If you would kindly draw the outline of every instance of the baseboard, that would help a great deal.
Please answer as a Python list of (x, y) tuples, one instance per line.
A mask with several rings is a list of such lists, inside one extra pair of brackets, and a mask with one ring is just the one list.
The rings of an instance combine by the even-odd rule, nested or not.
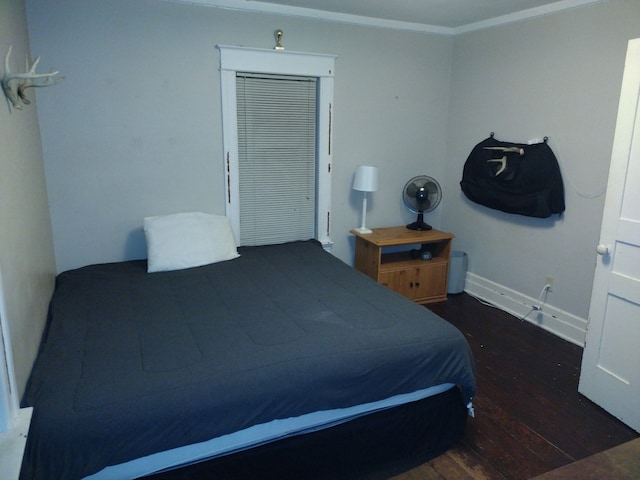
[(541, 303), (536, 299), (469, 272), (467, 272), (465, 282), (465, 292), (491, 304), (502, 310), (527, 321), (581, 347), (584, 347), (587, 323), (588, 321), (562, 310), (556, 308), (549, 304), (542, 304), (542, 310), (533, 310), (533, 306)]
[(17, 480), (19, 477), (27, 436), (33, 411), (32, 407), (19, 409), (18, 414), (11, 427), (6, 431), (0, 434), (0, 473), (3, 480)]

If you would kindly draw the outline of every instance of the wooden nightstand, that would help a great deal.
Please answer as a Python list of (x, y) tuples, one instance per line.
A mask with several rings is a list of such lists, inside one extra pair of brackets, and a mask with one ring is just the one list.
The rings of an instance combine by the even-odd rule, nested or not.
[[(408, 229), (404, 226), (373, 229), (371, 234), (361, 234), (351, 229), (351, 233), (355, 236), (355, 268), (378, 282), (416, 302), (422, 304), (447, 300), (447, 281), (452, 239), (455, 235), (434, 229), (426, 231), (416, 231)], [(413, 259), (410, 252), (421, 245), (430, 251), (432, 256), (431, 260)]]

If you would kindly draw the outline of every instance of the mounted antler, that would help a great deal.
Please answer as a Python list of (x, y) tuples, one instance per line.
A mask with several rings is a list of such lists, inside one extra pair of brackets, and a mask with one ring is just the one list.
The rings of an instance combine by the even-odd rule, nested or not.
[(0, 81), (5, 94), (7, 98), (16, 109), (22, 109), (24, 105), (30, 104), (30, 101), (26, 98), (25, 89), (32, 87), (41, 87), (53, 85), (62, 81), (65, 77), (54, 78), (59, 72), (53, 70), (45, 74), (36, 74), (35, 70), (41, 58), (37, 57), (30, 67), (27, 59), (26, 64), (27, 72), (22, 74), (15, 73), (11, 72), (9, 61), (12, 49), (11, 45), (5, 57), (4, 66), (4, 73)]

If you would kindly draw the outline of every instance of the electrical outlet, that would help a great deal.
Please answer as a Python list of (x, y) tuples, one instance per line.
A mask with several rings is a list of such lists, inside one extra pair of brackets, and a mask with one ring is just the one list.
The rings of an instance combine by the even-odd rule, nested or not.
[(554, 281), (553, 277), (549, 276), (545, 277), (545, 284), (549, 286), (548, 289), (549, 292), (552, 292), (553, 286), (553, 281)]

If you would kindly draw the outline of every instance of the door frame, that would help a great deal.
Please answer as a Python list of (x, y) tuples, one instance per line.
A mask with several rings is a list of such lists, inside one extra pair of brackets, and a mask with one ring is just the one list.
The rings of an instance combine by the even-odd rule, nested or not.
[(225, 198), (225, 211), (230, 220), (237, 242), (240, 238), (240, 218), (238, 178), (238, 144), (237, 125), (236, 72), (242, 72), (293, 75), (318, 78), (318, 99), (317, 166), (316, 239), (327, 249), (331, 249), (331, 186), (333, 149), (332, 148), (332, 124), (334, 85), (335, 55), (307, 53), (218, 45), (220, 53), (220, 67), (222, 100)]

